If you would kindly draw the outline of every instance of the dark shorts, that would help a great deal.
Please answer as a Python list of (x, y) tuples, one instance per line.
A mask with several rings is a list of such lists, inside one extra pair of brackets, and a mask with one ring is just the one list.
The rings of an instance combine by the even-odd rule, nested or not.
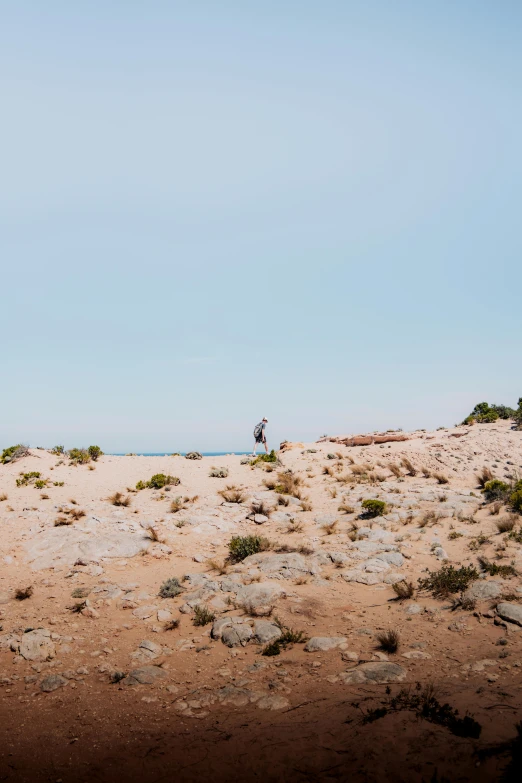
[(256, 437), (255, 442), (257, 444), (264, 443), (264, 439), (263, 436), (261, 436), (257, 438)]

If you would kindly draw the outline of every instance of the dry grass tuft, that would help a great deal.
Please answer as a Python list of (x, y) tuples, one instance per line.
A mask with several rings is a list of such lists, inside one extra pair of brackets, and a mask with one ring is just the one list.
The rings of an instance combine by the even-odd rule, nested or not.
[(218, 493), (226, 502), (231, 503), (241, 504), (245, 501), (246, 497), (242, 489), (233, 485), (228, 485), (224, 490), (220, 490)]
[(405, 457), (403, 457), (401, 461), (402, 466), (406, 469), (409, 475), (413, 477), (417, 474), (417, 470), (412, 463), (409, 458)]
[(31, 597), (34, 592), (34, 588), (31, 586), (24, 588), (20, 588), (15, 591), (15, 599), (19, 601), (25, 600)]
[(411, 599), (414, 594), (414, 587), (412, 583), (404, 580), (392, 584), (392, 588), (396, 594), (396, 600), (404, 600)]
[(334, 499), (337, 497), (337, 489), (336, 487), (332, 487), (327, 490), (329, 493), (331, 498)]
[(156, 529), (153, 525), (148, 525), (146, 529), (145, 530), (146, 537), (152, 541), (153, 542), (162, 543), (162, 541)]
[(338, 510), (339, 511), (345, 514), (351, 514), (355, 513), (355, 509), (351, 506), (343, 502), (339, 505)]
[(58, 527), (61, 526), (68, 526), (73, 524), (73, 520), (69, 517), (57, 517), (54, 522), (54, 526)]
[(252, 501), (250, 508), (252, 514), (257, 515), (263, 515), (268, 517), (271, 512), (271, 508), (262, 501)]
[(306, 497), (301, 499), (301, 506), (302, 510), (306, 512), (308, 511), (312, 511), (313, 507), (308, 497)]
[(49, 499), (49, 495), (45, 493), (41, 493), (40, 497), (42, 500), (46, 500)]
[(396, 653), (399, 647), (400, 641), (400, 633), (395, 629), (390, 629), (386, 631), (380, 632), (377, 636), (377, 640), (379, 644), (379, 649), (380, 649), (388, 653)]
[(80, 509), (72, 509), (69, 513), (72, 518), (76, 521), (80, 519), (81, 518), (86, 516), (86, 512), (84, 510)]
[(128, 507), (131, 502), (130, 498), (125, 496), (120, 492), (116, 492), (108, 498), (109, 502), (113, 505), (116, 506)]
[(4, 502), (5, 501), (8, 499), (8, 495), (6, 493), (2, 493), (1, 495), (0, 493), (0, 502)]
[(476, 474), (476, 479), (479, 487), (484, 489), (486, 483), (494, 479), (494, 475), (490, 468), (485, 465), (480, 472), (481, 473)]
[(301, 477), (296, 475), (290, 471), (288, 472), (278, 472), (278, 482), (274, 488), (279, 494), (284, 494), (293, 496), (297, 498), (301, 498), (299, 487), (302, 486), (302, 481)]
[(216, 615), (205, 606), (197, 605), (194, 609), (193, 626), (203, 626), (207, 625), (215, 620)]
[(331, 535), (336, 533), (337, 532), (338, 524), (338, 520), (334, 520), (334, 521), (321, 525), (322, 530), (324, 531), (326, 535)]
[(503, 505), (502, 501), (496, 501), (491, 504), (491, 505), (489, 509), (489, 514), (492, 515), (498, 515)]
[(179, 627), (180, 623), (180, 622), (179, 618), (175, 619), (172, 619), (166, 622), (165, 623), (163, 627), (164, 631), (168, 631), (177, 629)]
[(422, 470), (422, 473), (425, 478), (429, 478), (432, 476), (432, 472), (429, 468), (425, 467), (424, 467), (420, 470)]
[(211, 569), (209, 570), (217, 571), (219, 575), (226, 575), (228, 572), (228, 566), (226, 562), (220, 563), (213, 559), (207, 560), (207, 566)]
[(172, 500), (171, 504), (170, 505), (170, 513), (177, 513), (185, 508), (186, 508), (185, 504), (181, 496), (179, 496)]
[(499, 533), (509, 533), (514, 529), (515, 525), (515, 519), (509, 517), (505, 517), (496, 521), (496, 525)]
[(299, 533), (303, 532), (303, 527), (302, 523), (293, 519), (292, 518), (289, 522), (288, 527), (286, 531), (288, 533)]
[(398, 478), (402, 477), (402, 473), (399, 466), (395, 463), (389, 463), (387, 467), (393, 475), (397, 478)]
[(444, 474), (436, 472), (437, 473), (433, 473), (433, 477), (436, 479), (439, 484), (444, 485), (449, 483), (449, 480)]

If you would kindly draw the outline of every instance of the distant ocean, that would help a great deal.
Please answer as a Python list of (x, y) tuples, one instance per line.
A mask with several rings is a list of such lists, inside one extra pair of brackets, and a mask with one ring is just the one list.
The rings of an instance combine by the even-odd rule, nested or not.
[[(223, 456), (231, 454), (238, 455), (244, 455), (252, 453), (248, 451), (219, 451), (217, 452), (201, 452), (202, 456)], [(137, 456), (170, 456), (171, 452), (136, 452), (132, 454), (134, 454)], [(125, 456), (127, 453), (112, 453), (106, 452), (106, 454), (116, 456)], [(180, 452), (180, 456), (185, 456), (187, 452)]]

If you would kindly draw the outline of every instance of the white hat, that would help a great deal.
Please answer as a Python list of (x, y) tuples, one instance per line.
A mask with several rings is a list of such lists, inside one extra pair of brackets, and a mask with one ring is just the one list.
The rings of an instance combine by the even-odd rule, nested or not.
[(267, 421), (269, 420), (265, 417), (264, 416), (262, 420), (265, 421), (269, 422)]

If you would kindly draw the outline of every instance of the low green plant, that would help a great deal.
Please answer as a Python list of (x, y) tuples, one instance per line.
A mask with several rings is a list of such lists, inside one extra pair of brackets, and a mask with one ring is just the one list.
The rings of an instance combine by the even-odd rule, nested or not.
[(50, 450), (50, 453), (57, 456), (61, 456), (65, 454), (65, 449), (63, 445), (57, 445)]
[(266, 537), (255, 535), (247, 536), (236, 536), (231, 539), (229, 543), (229, 558), (231, 562), (240, 562), (251, 555), (268, 550), (271, 546), (270, 542)]
[(18, 449), (21, 448), (21, 444), (16, 444), (18, 445), (11, 446), (4, 449), (0, 458), (0, 461), (4, 464), (10, 462), (13, 458)]
[(512, 510), (518, 514), (522, 514), (522, 480), (520, 480), (515, 483), (514, 489), (509, 498), (509, 503)]
[(44, 489), (47, 485), (47, 480), (45, 479), (37, 479), (34, 484), (35, 488), (40, 489)]
[(69, 450), (68, 455), (69, 458), (73, 464), (87, 464), (92, 459), (87, 449), (81, 448), (73, 448)]
[(491, 562), (484, 557), (479, 557), (478, 560), (482, 569), (492, 576), (499, 575), (504, 577), (515, 576), (518, 574), (513, 565), (503, 565)]
[(138, 481), (136, 485), (136, 490), (142, 490), (146, 488), (161, 489), (168, 485), (176, 486), (180, 484), (180, 478), (160, 473), (152, 476), (148, 482)]
[(444, 598), (451, 594), (458, 593), (464, 591), (471, 582), (479, 578), (479, 574), (475, 567), (471, 566), (463, 566), (458, 569), (451, 565), (445, 565), (437, 571), (433, 572), (428, 571), (429, 576), (418, 580), (419, 590), (429, 591), (437, 598)]
[(163, 582), (159, 590), (159, 596), (163, 598), (173, 598), (177, 596), (183, 592), (180, 582), (177, 578), (173, 577)]
[(492, 479), (486, 482), (482, 491), (487, 502), (506, 499), (509, 493), (510, 489), (509, 485), (498, 479)]
[(103, 456), (103, 452), (99, 446), (95, 445), (92, 445), (88, 447), (88, 453), (90, 457), (93, 461), (97, 461), (97, 459), (101, 456)]
[(451, 531), (448, 536), (449, 540), (455, 540), (461, 537), (463, 537), (463, 534), (456, 531)]
[(64, 482), (62, 481), (54, 481), (53, 484), (53, 486), (64, 486)]
[(281, 636), (265, 646), (261, 655), (270, 657), (278, 655), (290, 645), (301, 643), (306, 643), (308, 639), (303, 631), (295, 631), (282, 623), (277, 617), (275, 621), (281, 631)]
[(258, 456), (254, 459), (250, 461), (250, 465), (254, 466), (261, 463), (276, 463), (278, 460), (277, 456), (274, 450), (271, 450), (269, 454), (262, 454)]
[(32, 483), (41, 476), (40, 472), (33, 471), (26, 473), (20, 473), (20, 478), (16, 479), (16, 484), (18, 487), (25, 486)]
[(381, 516), (385, 514), (387, 510), (387, 504), (383, 501), (375, 499), (364, 499), (361, 504), (364, 512), (364, 516), (371, 518), (375, 518)]

